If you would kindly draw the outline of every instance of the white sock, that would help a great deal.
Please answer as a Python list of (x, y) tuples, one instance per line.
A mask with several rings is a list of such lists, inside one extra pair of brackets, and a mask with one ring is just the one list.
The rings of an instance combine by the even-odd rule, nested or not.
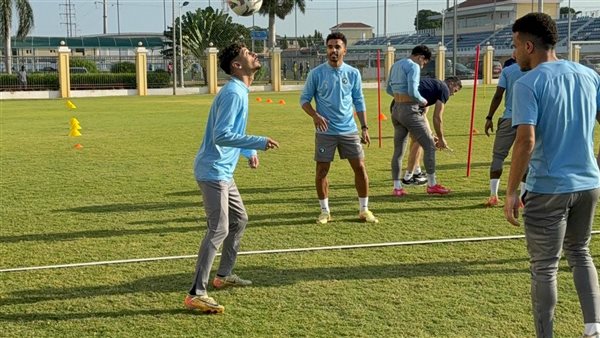
[(412, 172), (407, 170), (404, 177), (405, 180), (409, 180), (413, 177), (413, 173)]
[(394, 189), (402, 189), (402, 187), (401, 180), (393, 180), (394, 185)]
[(362, 212), (368, 210), (368, 202), (369, 198), (368, 197), (364, 197), (364, 198), (359, 197), (359, 201), (360, 211)]
[(493, 196), (498, 196), (498, 192), (500, 181), (499, 177), (498, 179), (490, 179), (490, 195)]
[(590, 335), (590, 336), (594, 334), (600, 333), (600, 323), (587, 323), (585, 324), (584, 333), (582, 334), (586, 335)]
[(326, 199), (319, 200), (320, 205), (322, 213), (323, 212), (330, 212), (329, 206), (328, 203), (328, 198), (324, 198)]
[(428, 182), (427, 180), (427, 185), (431, 187), (431, 186), (435, 186), (437, 183), (436, 184), (436, 179), (435, 174), (429, 174), (428, 172), (427, 176)]
[(420, 166), (417, 166), (414, 172), (415, 175), (417, 175), (421, 173), (422, 171)]

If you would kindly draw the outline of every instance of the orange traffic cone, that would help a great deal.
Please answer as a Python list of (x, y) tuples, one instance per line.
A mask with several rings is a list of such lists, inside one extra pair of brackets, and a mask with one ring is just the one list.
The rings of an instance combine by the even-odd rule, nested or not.
[(261, 97), (257, 97), (256, 100), (258, 102), (262, 102), (262, 98)]
[(378, 118), (379, 118), (380, 121), (384, 121), (388, 119), (387, 118), (383, 113), (380, 113)]
[(273, 103), (272, 98), (271, 100), (270, 98), (266, 100), (266, 103)]
[(286, 104), (285, 100), (281, 99), (279, 102), (279, 104), (284, 105)]
[(83, 147), (83, 145), (82, 145), (78, 143), (79, 144), (75, 144), (74, 147), (76, 149), (81, 150)]

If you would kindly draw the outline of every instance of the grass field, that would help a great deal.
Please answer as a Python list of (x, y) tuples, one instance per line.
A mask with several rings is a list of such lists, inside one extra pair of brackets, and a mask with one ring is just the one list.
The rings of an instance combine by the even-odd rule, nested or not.
[[(208, 292), (227, 308), (223, 316), (194, 315), (183, 309), (182, 301), (191, 283), (195, 259), (19, 272), (0, 273), (0, 336), (14, 337), (149, 336), (292, 337), (387, 337), (533, 337), (529, 295), (529, 272), (524, 240), (514, 240), (244, 256), (240, 256), (235, 272), (254, 281), (254, 287)], [(195, 254), (206, 227), (199, 191), (193, 178), (192, 162), (201, 140), (212, 95), (169, 97), (122, 97), (73, 99), (78, 108), (68, 111), (63, 100), (0, 101), (1, 197), (0, 269), (123, 259)], [(314, 187), (314, 133), (310, 118), (298, 107), (298, 92), (251, 93), (249, 133), (269, 136), (281, 142), (281, 149), (260, 154), (261, 168), (250, 171), (242, 160), (235, 176), (251, 220), (242, 243), (242, 251), (435, 239), (522, 234), (522, 228), (511, 227), (504, 219), (501, 209), (486, 209), (481, 205), (488, 195), (488, 168), (493, 137), (483, 135), (484, 119), (494, 88), (479, 88), (474, 141), (471, 178), (465, 177), (472, 88), (466, 88), (450, 101), (445, 114), (446, 136), (454, 152), (438, 152), (438, 180), (454, 190), (449, 197), (428, 197), (423, 187), (410, 187), (410, 196), (400, 200), (391, 196), (390, 161), (392, 150), (392, 127), (390, 121), (382, 121), (383, 147), (377, 146), (376, 90), (366, 90), (372, 145), (365, 150), (370, 183), (370, 207), (382, 222), (372, 226), (357, 221), (358, 203), (348, 162), (335, 159), (330, 174), (330, 204), (335, 221), (323, 227), (315, 224), (319, 206)], [(581, 334), (582, 319), (568, 268), (563, 261), (559, 275), (559, 298), (555, 329), (557, 337), (575, 337)], [(82, 137), (68, 138), (69, 119), (74, 116), (80, 121)], [(390, 97), (382, 96), (386, 117)], [(597, 239), (591, 246), (594, 254), (600, 251)], [(263, 102), (272, 97), (274, 105)], [(72, 148), (78, 142), (84, 149)], [(506, 185), (507, 169), (501, 187)], [(287, 105), (276, 104), (283, 98)]]

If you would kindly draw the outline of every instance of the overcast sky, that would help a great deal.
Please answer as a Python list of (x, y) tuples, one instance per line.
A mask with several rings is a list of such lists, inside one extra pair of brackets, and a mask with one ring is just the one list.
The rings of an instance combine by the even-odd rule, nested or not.
[[(384, 0), (306, 0), (306, 13), (297, 12), (297, 19), (293, 12), (284, 20), (276, 20), (276, 34), (291, 36), (312, 34), (315, 29), (326, 35), (337, 22), (360, 22), (373, 26), (375, 34), (408, 32), (414, 29), (413, 21), (417, 11), (417, 3), (419, 8), (440, 11), (446, 7), (446, 0), (387, 0), (387, 27), (384, 27)], [(76, 25), (76, 35), (103, 34), (103, 0), (29, 0), (33, 8), (35, 19), (35, 26), (31, 35), (38, 36), (67, 36), (67, 30), (67, 2), (71, 3), (73, 10), (72, 20)], [(107, 33), (154, 32), (158, 33), (164, 30), (165, 24), (171, 26), (173, 0), (119, 0), (117, 5), (117, 0), (106, 0), (108, 4), (108, 18)], [(596, 15), (600, 17), (600, 0), (571, 0), (571, 7), (584, 12), (597, 11)], [(214, 8), (222, 8), (222, 0), (194, 1), (182, 8), (182, 12), (206, 7), (210, 4)], [(234, 21), (251, 27), (253, 18), (240, 17), (230, 12), (234, 17)], [(257, 26), (267, 27), (269, 21), (266, 17), (255, 15), (254, 22)], [(179, 15), (179, 5), (184, 2), (175, 0), (175, 15)], [(563, 0), (561, 6), (567, 6), (568, 0)], [(537, 7), (538, 0), (533, 1)]]

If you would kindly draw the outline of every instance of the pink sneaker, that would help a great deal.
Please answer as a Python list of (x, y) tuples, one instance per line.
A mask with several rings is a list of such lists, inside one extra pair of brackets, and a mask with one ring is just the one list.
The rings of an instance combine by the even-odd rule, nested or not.
[(399, 189), (393, 189), (392, 196), (401, 197), (408, 195), (408, 193), (405, 189), (401, 188)]
[(430, 194), (446, 195), (446, 194), (450, 193), (451, 190), (449, 188), (445, 188), (445, 187), (439, 184), (435, 184), (437, 185), (427, 187), (427, 193)]
[(484, 202), (484, 206), (487, 207), (494, 207), (498, 206), (498, 205), (500, 201), (497, 196), (490, 196), (486, 202)]

